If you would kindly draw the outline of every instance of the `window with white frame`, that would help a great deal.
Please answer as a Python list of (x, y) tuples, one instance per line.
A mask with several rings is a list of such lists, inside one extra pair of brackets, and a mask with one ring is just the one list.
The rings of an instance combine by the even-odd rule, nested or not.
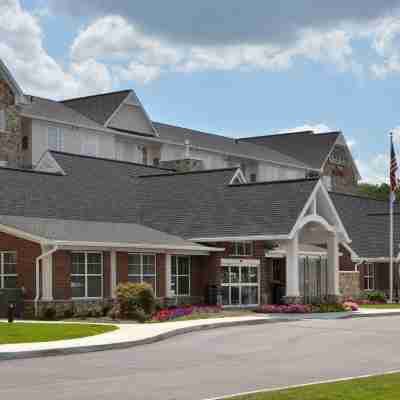
[(0, 131), (5, 131), (6, 129), (6, 115), (5, 110), (0, 110)]
[(364, 289), (367, 290), (375, 290), (375, 265), (372, 263), (367, 263), (365, 266), (364, 285)]
[(259, 266), (222, 266), (222, 280), (221, 284), (222, 304), (232, 306), (241, 306), (239, 305), (248, 306), (258, 304), (259, 290)]
[(98, 139), (97, 135), (93, 134), (87, 134), (84, 138), (84, 140), (82, 146), (82, 154), (96, 157), (98, 154)]
[(17, 273), (16, 269), (17, 263), (17, 256), (16, 252), (8, 252), (0, 252), (0, 289), (13, 289), (17, 288)]
[(189, 256), (171, 256), (171, 289), (175, 294), (177, 296), (190, 296), (190, 278), (191, 260)]
[(63, 149), (63, 133), (61, 129), (62, 128), (52, 126), (48, 128), (48, 149), (51, 150), (58, 151), (62, 151)]
[(154, 292), (156, 291), (156, 259), (155, 255), (147, 254), (128, 254), (128, 281), (135, 283), (146, 283), (150, 284), (153, 288)]
[(72, 298), (99, 298), (103, 296), (103, 266), (102, 253), (86, 252), (73, 252), (72, 257), (71, 284), (72, 294)]
[(246, 242), (242, 241), (244, 242), (236, 242), (232, 243), (231, 251), (230, 255), (233, 256), (249, 256), (253, 254), (253, 249), (252, 242)]

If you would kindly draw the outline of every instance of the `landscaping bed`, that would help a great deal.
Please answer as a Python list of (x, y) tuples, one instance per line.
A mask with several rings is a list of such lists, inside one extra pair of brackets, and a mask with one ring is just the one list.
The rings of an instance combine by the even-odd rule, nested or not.
[(325, 313), (336, 312), (344, 312), (357, 311), (359, 308), (357, 304), (353, 302), (343, 302), (345, 303), (331, 304), (305, 304), (307, 305), (299, 304), (277, 305), (263, 305), (259, 307), (255, 310), (257, 313), (274, 314), (278, 313), (293, 314)]
[(118, 327), (111, 325), (81, 324), (67, 323), (68, 324), (58, 323), (0, 323), (0, 344), (11, 344), (24, 343), (45, 342), (63, 340), (74, 339), (102, 334), (113, 331), (118, 329)]
[(400, 398), (400, 374), (389, 374), (381, 376), (351, 380), (333, 383), (312, 385), (279, 391), (273, 391), (236, 397), (232, 397), (231, 400), (336, 400), (340, 399), (345, 400), (396, 400)]

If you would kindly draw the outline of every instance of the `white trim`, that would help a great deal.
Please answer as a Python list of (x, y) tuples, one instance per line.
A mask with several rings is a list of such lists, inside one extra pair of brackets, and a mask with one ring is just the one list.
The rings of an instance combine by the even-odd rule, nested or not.
[(257, 267), (261, 266), (260, 265), (260, 259), (256, 258), (257, 259), (239, 258), (221, 258), (220, 262), (221, 266), (225, 267), (232, 266)]
[[(88, 299), (86, 300), (95, 299), (100, 299), (104, 298), (104, 257), (103, 252), (99, 251), (75, 251), (77, 252), (72, 252), (71, 257), (71, 275), (70, 273), (71, 278), (70, 282), (71, 286), (71, 299), (77, 300), (82, 299)], [(88, 274), (88, 254), (99, 254), (101, 257), (101, 274)], [(84, 277), (85, 283), (85, 296), (76, 297), (72, 296), (72, 276)], [(88, 296), (88, 277), (101, 277), (101, 296), (91, 297)], [(73, 266), (72, 255), (75, 254), (84, 254), (85, 258), (85, 274), (73, 274), (72, 271), (72, 264)]]
[(110, 283), (111, 287), (110, 288), (111, 292), (110, 293), (110, 297), (114, 299), (116, 298), (116, 295), (115, 290), (117, 286), (118, 274), (117, 270), (118, 272), (117, 252), (113, 249), (110, 253), (110, 272), (111, 276), (110, 279)]
[(25, 103), (27, 102), (24, 94), (21, 88), (17, 82), (14, 78), (10, 71), (2, 60), (0, 58), (0, 75), (2, 75), (4, 79), (11, 88), (15, 97), (16, 103)]
[[(191, 283), (192, 263), (191, 256), (185, 255), (174, 254), (171, 258), (171, 272), (170, 276), (171, 278), (170, 289), (172, 286), (172, 277), (175, 276), (176, 278), (176, 291), (174, 291), (174, 297), (190, 297), (191, 295)], [(187, 258), (189, 261), (188, 269), (189, 268), (188, 274), (178, 274), (178, 259), (180, 258)], [(188, 294), (178, 294), (179, 290), (179, 277), (186, 277), (187, 275), (189, 279), (188, 284)], [(177, 273), (175, 274), (172, 273), (172, 259), (174, 256), (176, 260), (175, 269)]]
[[(288, 235), (253, 235), (251, 236), (237, 236), (215, 237), (207, 237), (189, 238), (188, 241), (199, 242), (224, 242), (251, 241), (274, 240), (286, 240), (290, 239)], [(219, 249), (215, 251), (221, 251), (220, 247)]]
[(104, 125), (105, 127), (109, 127), (108, 126), (111, 121), (116, 115), (120, 110), (125, 103), (127, 99), (130, 95), (132, 92), (132, 90), (129, 90), (128, 94), (126, 96), (120, 103), (105, 122)]
[(235, 183), (236, 178), (239, 182), (239, 184), (246, 184), (247, 182), (247, 181), (241, 169), (242, 168), (238, 168), (232, 178), (229, 183), (229, 185), (231, 185), (235, 184)]
[[(55, 244), (49, 240), (49, 239), (30, 234), (20, 230), (0, 223), (0, 227), (0, 231), (11, 235), (17, 237), (31, 241), (40, 244)], [(0, 222), (1, 222), (1, 216), (0, 218)]]
[[(0, 289), (5, 289), (4, 282), (6, 277), (14, 277), (18, 279), (17, 267), (18, 263), (18, 252), (15, 250), (8, 250), (4, 251), (0, 251)], [(9, 274), (11, 273), (5, 273), (4, 268), (4, 255), (7, 254), (14, 254), (15, 256), (15, 273)]]
[(325, 187), (320, 179), (313, 190), (309, 198), (303, 208), (298, 218), (289, 235), (289, 239), (292, 239), (294, 236), (306, 223), (314, 221), (323, 225), (329, 232), (336, 231), (335, 227), (332, 227), (323, 217), (316, 215), (317, 216), (312, 215), (306, 216), (308, 211), (311, 206), (313, 200), (316, 200), (316, 195), (320, 189), (331, 208), (331, 209), (338, 224), (337, 228), (343, 235), (347, 243), (352, 242), (343, 224), (331, 199)]
[(49, 172), (41, 168), (41, 163), (44, 162), (46, 156), (47, 158), (48, 156), (49, 161), (54, 164), (54, 168), (59, 170), (59, 174), (60, 173), (65, 176), (66, 174), (59, 164), (55, 159), (51, 153), (51, 152), (48, 148), (42, 155), (39, 160), (36, 164), (34, 168), (35, 171), (44, 172)]
[(341, 243), (341, 244), (350, 254), (352, 262), (355, 259), (359, 258), (358, 254), (352, 249), (348, 243), (342, 242)]

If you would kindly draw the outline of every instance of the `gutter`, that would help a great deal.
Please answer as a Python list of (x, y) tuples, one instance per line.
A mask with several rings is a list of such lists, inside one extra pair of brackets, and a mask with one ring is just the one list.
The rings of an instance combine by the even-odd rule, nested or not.
[(38, 313), (38, 303), (40, 296), (40, 292), (39, 288), (40, 284), (40, 279), (39, 264), (41, 260), (51, 255), (58, 250), (58, 245), (55, 245), (52, 249), (42, 254), (36, 258), (36, 271), (35, 269), (36, 277), (36, 294), (34, 299), (35, 317), (37, 317)]

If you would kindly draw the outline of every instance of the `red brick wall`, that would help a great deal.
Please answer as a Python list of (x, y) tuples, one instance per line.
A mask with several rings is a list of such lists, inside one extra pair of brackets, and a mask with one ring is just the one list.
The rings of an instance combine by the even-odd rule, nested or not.
[(16, 266), (18, 277), (18, 286), (20, 287), (24, 286), (26, 290), (26, 299), (33, 299), (35, 295), (35, 267), (36, 259), (41, 253), (41, 248), (39, 244), (23, 239), (17, 238), (8, 234), (0, 232), (0, 251), (17, 251), (17, 266)]
[(128, 282), (128, 253), (118, 252), (117, 253), (117, 284), (125, 282)]
[(53, 284), (54, 282), (53, 292), (54, 298), (58, 300), (67, 300), (71, 298), (71, 283), (70, 279), (71, 269), (71, 254), (69, 251), (61, 250), (53, 253)]

